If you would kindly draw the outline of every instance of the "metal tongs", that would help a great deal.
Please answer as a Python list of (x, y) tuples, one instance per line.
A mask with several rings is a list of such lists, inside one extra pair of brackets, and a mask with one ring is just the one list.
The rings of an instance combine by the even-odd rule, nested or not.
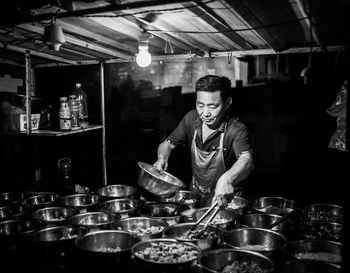
[(212, 221), (213, 220), (220, 209), (216, 200), (212, 205), (201, 217), (191, 228), (190, 231), (192, 231), (196, 230), (199, 224), (213, 211), (214, 211), (204, 225), (204, 227), (197, 232), (196, 235), (197, 237), (202, 234), (203, 234), (206, 229), (208, 226)]

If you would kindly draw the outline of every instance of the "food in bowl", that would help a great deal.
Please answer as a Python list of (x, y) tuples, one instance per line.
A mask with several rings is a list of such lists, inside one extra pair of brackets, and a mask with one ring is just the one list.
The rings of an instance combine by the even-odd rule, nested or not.
[(320, 251), (321, 252), (312, 252), (298, 253), (294, 256), (298, 259), (316, 260), (333, 263), (341, 263), (342, 261), (342, 256), (335, 253), (324, 252)]
[(153, 262), (167, 263), (171, 263), (186, 262), (198, 257), (198, 251), (193, 249), (192, 247), (185, 244), (175, 243), (169, 243), (171, 244), (160, 242), (152, 242), (150, 247), (146, 247), (145, 249), (141, 250), (135, 252), (135, 254), (138, 258), (149, 260)]
[(198, 230), (189, 230), (182, 235), (178, 237), (177, 238), (177, 239), (188, 240), (208, 239), (214, 238), (218, 236), (217, 235), (215, 232), (211, 231), (204, 231), (203, 233)]
[(257, 263), (249, 261), (240, 261), (242, 262), (237, 261), (233, 261), (233, 262), (227, 265), (221, 270), (218, 272), (223, 273), (263, 273), (262, 269), (260, 267)]
[(114, 253), (122, 251), (122, 249), (118, 246), (116, 247), (104, 247), (98, 248), (94, 251), (99, 252)]

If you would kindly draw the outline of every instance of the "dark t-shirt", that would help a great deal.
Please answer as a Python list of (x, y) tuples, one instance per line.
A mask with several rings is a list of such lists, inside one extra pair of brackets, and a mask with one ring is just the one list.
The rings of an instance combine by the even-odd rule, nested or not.
[(224, 158), (226, 169), (231, 168), (241, 153), (247, 151), (252, 152), (252, 147), (250, 134), (248, 128), (239, 119), (226, 114), (223, 120), (227, 123), (226, 130), (222, 123), (219, 129), (209, 136), (204, 144), (202, 141), (202, 132), (201, 128), (202, 124), (202, 120), (200, 119), (196, 110), (192, 110), (186, 114), (177, 127), (166, 139), (176, 146), (185, 145), (191, 146), (195, 128), (197, 131), (196, 144), (198, 148), (207, 151), (212, 151), (219, 148), (220, 133), (224, 130)]

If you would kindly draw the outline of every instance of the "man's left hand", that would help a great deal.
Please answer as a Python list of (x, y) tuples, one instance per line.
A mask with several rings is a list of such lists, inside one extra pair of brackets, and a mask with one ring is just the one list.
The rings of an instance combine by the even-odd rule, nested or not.
[(219, 206), (222, 207), (226, 207), (231, 200), (233, 199), (235, 191), (233, 185), (232, 187), (232, 182), (229, 178), (227, 174), (228, 173), (224, 173), (219, 179), (217, 182), (214, 196), (213, 201), (214, 203), (215, 199), (217, 201)]

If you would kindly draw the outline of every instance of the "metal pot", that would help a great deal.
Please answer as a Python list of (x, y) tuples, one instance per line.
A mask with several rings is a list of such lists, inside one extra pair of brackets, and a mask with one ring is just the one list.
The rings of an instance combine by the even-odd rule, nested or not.
[(159, 202), (163, 202), (178, 203), (184, 198), (183, 204), (184, 204), (190, 207), (191, 208), (196, 208), (198, 204), (198, 201), (196, 196), (192, 191), (184, 190), (179, 190), (174, 196), (170, 197), (158, 197)]
[(130, 233), (138, 237), (141, 241), (145, 241), (156, 238), (161, 238), (165, 229), (168, 225), (166, 222), (159, 220), (146, 217), (133, 217), (129, 218), (123, 219), (111, 225), (111, 229), (122, 230)]
[(57, 204), (64, 206), (72, 207), (79, 210), (79, 213), (83, 213), (87, 212), (92, 211), (95, 209), (96, 205), (105, 201), (105, 198), (99, 195), (87, 194), (76, 194), (72, 195), (64, 196), (58, 198), (57, 200)]
[(139, 174), (138, 181), (138, 185), (142, 187), (142, 188), (156, 196), (161, 197), (169, 197), (173, 196), (181, 189), (185, 187), (184, 183), (176, 177), (165, 171), (160, 172), (153, 166), (149, 164), (141, 162), (137, 162), (140, 169)]
[[(173, 225), (166, 228), (164, 232), (164, 237), (174, 239), (181, 242), (189, 242), (197, 245), (202, 251), (211, 249), (216, 247), (220, 244), (223, 231), (222, 229), (212, 226), (208, 226), (205, 231), (206, 233), (211, 235), (206, 238), (194, 239), (188, 239), (185, 237), (195, 223), (192, 223), (182, 223)], [(201, 230), (204, 226), (204, 224), (200, 224), (196, 229)]]
[(176, 203), (152, 203), (154, 204), (149, 204), (144, 206), (138, 210), (138, 212), (141, 216), (148, 217), (164, 221), (170, 226), (179, 223), (183, 222), (183, 215), (181, 215), (181, 212), (189, 209), (189, 207), (185, 205), (181, 205), (178, 209), (178, 210), (177, 214), (173, 215), (173, 212), (176, 208), (178, 204)]
[(138, 199), (138, 192), (137, 188), (134, 187), (129, 185), (120, 184), (116, 184), (114, 185), (108, 185), (101, 188), (97, 189), (96, 194), (108, 199), (114, 199), (118, 198), (127, 199)]
[(21, 204), (22, 200), (27, 197), (26, 196), (24, 193), (20, 192), (4, 192), (0, 194), (0, 206), (6, 206), (10, 205)]
[[(243, 271), (246, 272), (259, 272), (268, 273), (273, 271), (273, 264), (272, 260), (265, 256), (259, 253), (251, 251), (234, 249), (216, 249), (203, 252), (198, 258), (198, 261), (204, 273), (221, 273), (226, 266), (231, 266), (234, 262), (237, 266), (244, 263), (245, 268), (246, 266), (254, 267), (259, 267), (262, 271), (254, 271), (254, 268), (249, 271)], [(237, 270), (231, 272), (242, 272)]]
[(261, 197), (252, 201), (251, 204), (252, 209), (256, 211), (270, 214), (274, 214), (283, 215), (289, 213), (297, 208), (297, 204), (296, 204), (295, 200), (288, 199), (283, 197)]
[(30, 207), (22, 205), (11, 205), (7, 206), (4, 206), (0, 207), (0, 222), (3, 221), (14, 219), (16, 219), (24, 217), (29, 214), (32, 210)]
[(31, 207), (34, 209), (38, 209), (52, 205), (54, 205), (53, 204), (59, 196), (60, 195), (53, 193), (49, 193), (51, 194), (44, 194), (32, 196), (27, 198), (23, 200), (23, 204), (27, 206)]
[(338, 205), (325, 203), (315, 203), (317, 204), (313, 204), (305, 206), (302, 210), (302, 214), (306, 222), (307, 221), (311, 221), (318, 222), (316, 221), (327, 222), (333, 222), (342, 224), (343, 222), (343, 207)]
[(304, 260), (293, 260), (289, 261), (277, 264), (274, 270), (274, 273), (308, 273), (312, 272), (323, 273), (341, 273), (342, 271), (340, 266), (328, 263), (318, 261)]
[[(281, 219), (282, 219), (282, 216), (275, 214), (255, 213), (251, 213), (253, 214), (248, 214), (240, 216), (238, 220), (239, 225), (243, 227), (262, 228), (268, 229), (272, 224)], [(273, 227), (272, 230), (282, 232), (289, 230), (293, 228), (293, 222), (288, 219)]]
[(101, 211), (120, 214), (120, 215), (123, 220), (124, 218), (136, 216), (137, 214), (138, 209), (143, 205), (142, 201), (133, 199), (112, 199), (114, 200), (109, 200), (102, 203), (96, 206), (97, 211)]
[(40, 209), (39, 209), (31, 213), (30, 216), (34, 219), (38, 219), (44, 221), (47, 225), (47, 227), (54, 226), (62, 225), (66, 225), (67, 223), (67, 218), (68, 218), (79, 213), (79, 210), (71, 207), (48, 207)]
[(111, 225), (112, 224), (120, 220), (121, 216), (119, 215), (121, 214), (104, 212), (100, 211), (101, 212), (90, 212), (81, 214), (77, 214), (72, 216), (67, 219), (68, 224), (75, 226), (79, 226), (87, 228), (92, 232), (92, 231), (96, 231), (100, 230), (109, 229)]

